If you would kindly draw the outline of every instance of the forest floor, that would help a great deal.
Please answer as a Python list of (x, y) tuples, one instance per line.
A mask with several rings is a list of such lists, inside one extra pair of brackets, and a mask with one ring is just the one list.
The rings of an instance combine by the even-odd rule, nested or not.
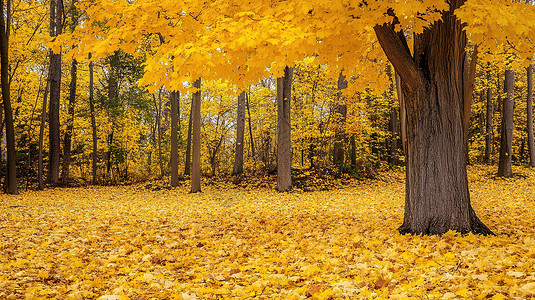
[(204, 185), (202, 194), (189, 194), (186, 186), (170, 189), (148, 184), (110, 187), (88, 187), (25, 192), (15, 196), (0, 194), (0, 299), (301, 299), (309, 297), (316, 299), (535, 299), (535, 171), (519, 167), (513, 169), (519, 175), (509, 180), (493, 178), (495, 169), (484, 166), (471, 166), (469, 170), (472, 204), (479, 217), (498, 235), (487, 237), (469, 235), (463, 236), (450, 232), (442, 236), (404, 236), (397, 233), (403, 214), (404, 182), (401, 172), (383, 173), (375, 180), (345, 183), (325, 191), (277, 193), (273, 189), (221, 183)]

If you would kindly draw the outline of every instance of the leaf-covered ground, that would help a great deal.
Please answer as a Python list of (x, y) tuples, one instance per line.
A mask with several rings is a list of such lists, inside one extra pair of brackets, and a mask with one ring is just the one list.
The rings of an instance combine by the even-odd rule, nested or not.
[(482, 220), (497, 233), (496, 237), (465, 236), (449, 233), (441, 237), (401, 236), (396, 231), (402, 220), (404, 187), (399, 173), (384, 174), (381, 179), (329, 191), (278, 193), (270, 189), (248, 189), (231, 186), (205, 186), (203, 194), (187, 194), (187, 188), (153, 190), (143, 186), (54, 189), (38, 192), (29, 191), (17, 196), (0, 195), (0, 299), (183, 299), (300, 299), (310, 297), (320, 299), (456, 299), (529, 299), (535, 297), (535, 172), (525, 169), (514, 170), (525, 175), (509, 180), (495, 179), (490, 176), (494, 170), (479, 166), (471, 168), (470, 177), (473, 206)]

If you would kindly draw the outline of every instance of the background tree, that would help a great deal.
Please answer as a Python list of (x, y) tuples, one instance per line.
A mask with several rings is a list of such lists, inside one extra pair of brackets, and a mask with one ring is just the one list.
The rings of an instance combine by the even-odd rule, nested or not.
[(511, 70), (505, 70), (505, 81), (504, 86), (506, 93), (506, 97), (503, 102), (502, 107), (501, 139), (500, 148), (500, 153), (498, 167), (498, 177), (512, 177), (512, 166), (511, 168), (513, 152), (512, 150), (513, 132), (514, 99), (514, 91), (515, 73)]
[(286, 67), (284, 71), (284, 77), (277, 78), (277, 105), (278, 109), (277, 136), (277, 187), (278, 191), (287, 191), (292, 188), (291, 167), (292, 163), (291, 142), (291, 117), (290, 110), (293, 69), (290, 67)]
[[(62, 54), (59, 52), (55, 53), (51, 51), (50, 58), (50, 96), (48, 113), (49, 137), (49, 156), (48, 181), (51, 185), (57, 185), (59, 182), (60, 158), (60, 104), (61, 90)], [(50, 36), (54, 38), (61, 35), (63, 27), (63, 2), (59, 0), (50, 0)]]
[(193, 94), (192, 99), (192, 107), (191, 114), (190, 118), (192, 119), (192, 149), (191, 147), (192, 157), (191, 161), (192, 163), (191, 186), (190, 192), (193, 193), (201, 192), (201, 79), (197, 79), (192, 86), (197, 89)]
[(0, 21), (0, 52), (1, 56), (0, 69), (0, 77), (2, 89), (2, 94), (4, 117), (6, 131), (7, 159), (7, 166), (6, 179), (4, 189), (7, 194), (18, 194), (17, 179), (15, 140), (14, 122), (11, 101), (10, 87), (9, 68), (9, 41), (11, 17), (11, 1), (7, 0), (5, 4), (3, 0), (0, 0), (0, 10), (1, 14)]
[(237, 110), (237, 114), (236, 121), (237, 119), (236, 132), (236, 148), (235, 152), (234, 165), (232, 175), (239, 175), (243, 173), (243, 162), (244, 144), (245, 122), (245, 102), (246, 94), (244, 90), (238, 97)]

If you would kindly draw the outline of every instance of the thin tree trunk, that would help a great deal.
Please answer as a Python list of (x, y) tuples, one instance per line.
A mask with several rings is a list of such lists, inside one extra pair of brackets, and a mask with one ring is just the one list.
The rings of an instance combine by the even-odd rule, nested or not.
[(256, 155), (254, 141), (253, 135), (252, 124), (250, 109), (250, 94), (246, 94), (246, 104), (248, 115), (248, 122), (250, 139), (251, 149), (251, 155), (253, 159), (254, 163), (254, 168), (256, 168)]
[(234, 165), (232, 175), (238, 175), (243, 173), (243, 167), (244, 161), (243, 157), (244, 149), (244, 143), (245, 121), (245, 90), (238, 96), (237, 117), (237, 128), (236, 147)]
[(333, 155), (333, 162), (339, 169), (343, 167), (345, 152), (344, 154), (343, 143), (345, 129), (345, 125), (347, 116), (347, 106), (345, 102), (345, 99), (342, 94), (342, 90), (347, 88), (347, 82), (344, 75), (340, 72), (337, 84), (338, 92), (338, 102), (335, 109), (336, 117), (338, 120), (336, 128)]
[(400, 111), (400, 128), (402, 148), (404, 155), (406, 155), (407, 151), (407, 143), (406, 139), (407, 135), (407, 129), (406, 118), (407, 118), (405, 102), (403, 93), (402, 88), (401, 78), (397, 72), (396, 73), (396, 89), (399, 103)]
[(530, 160), (530, 167), (535, 167), (535, 144), (534, 139), (533, 116), (533, 70), (534, 66), (530, 65), (527, 69), (527, 94), (528, 92), (527, 99), (527, 124), (528, 144), (528, 148)]
[(96, 185), (98, 183), (97, 176), (97, 148), (98, 142), (96, 120), (94, 102), (94, 63), (91, 61), (89, 64), (89, 100), (91, 120), (92, 134), (92, 184)]
[(106, 173), (109, 179), (110, 178), (111, 180), (112, 161), (112, 150), (114, 134), (114, 130), (112, 126), (111, 132), (108, 136), (107, 142), (108, 144), (108, 149), (106, 157)]
[(38, 158), (38, 189), (43, 191), (44, 187), (44, 183), (43, 176), (44, 171), (43, 156), (44, 132), (46, 124), (46, 113), (47, 99), (49, 91), (50, 75), (50, 68), (47, 75), (47, 83), (45, 88), (45, 92), (43, 98), (41, 113), (41, 118), (39, 135)]
[(68, 114), (69, 118), (67, 121), (67, 126), (64, 138), (64, 144), (63, 151), (64, 153), (63, 160), (62, 174), (61, 181), (64, 186), (68, 183), (69, 175), (69, 171), (71, 160), (71, 150), (72, 136), (74, 124), (75, 101), (76, 95), (77, 73), (77, 61), (73, 59), (71, 67), (71, 81), (69, 89), (69, 99)]
[[(63, 151), (64, 155), (63, 159), (62, 174), (61, 181), (63, 185), (67, 185), (69, 178), (69, 172), (71, 161), (71, 150), (72, 138), (74, 123), (75, 102), (76, 98), (77, 72), (77, 63), (76, 59), (73, 59), (71, 65), (71, 82), (69, 88), (68, 118), (67, 122), (67, 126), (64, 138), (64, 144)], [(77, 18), (76, 7), (75, 5), (77, 1), (73, 0), (71, 4), (70, 10), (71, 16), (71, 32), (73, 32), (78, 22)]]
[[(477, 64), (478, 54), (478, 47), (479, 46), (475, 45), (473, 50), (471, 59), (468, 64), (468, 54), (465, 55), (465, 62), (463, 78), (463, 103), (464, 105), (463, 120), (464, 136), (465, 142), (468, 146), (468, 139), (470, 122), (470, 118), (473, 96), (475, 73)], [(468, 152), (467, 155), (468, 158)]]
[[(60, 156), (60, 118), (59, 114), (60, 108), (61, 78), (61, 53), (51, 53), (50, 60), (50, 90), (49, 113), (49, 158), (48, 181), (51, 185), (57, 185), (59, 182)], [(51, 29), (51, 37), (59, 36), (62, 32), (62, 24), (63, 8), (62, 1), (58, 0), (51, 0), (50, 7)]]
[(7, 8), (4, 8), (4, 1), (0, 0), (0, 9), (1, 13), (0, 18), (0, 78), (2, 89), (2, 94), (6, 131), (7, 161), (7, 165), (5, 187), (5, 192), (8, 194), (18, 194), (16, 167), (16, 156), (15, 139), (14, 122), (11, 104), (10, 93), (9, 70), (9, 27), (11, 11), (10, 12), (11, 1), (7, 0)]
[(188, 125), (187, 140), (186, 150), (185, 157), (185, 166), (184, 175), (186, 176), (191, 175), (191, 151), (192, 131), (192, 125), (193, 105), (193, 98), (192, 98), (189, 117)]
[(171, 119), (171, 156), (170, 160), (171, 166), (171, 187), (177, 187), (179, 183), (179, 173), (178, 158), (179, 154), (178, 143), (178, 138), (179, 126), (178, 128), (179, 120), (179, 101), (180, 97), (178, 91), (174, 91), (170, 93)]
[(501, 137), (498, 171), (497, 177), (505, 177), (509, 178), (513, 176), (512, 171), (512, 148), (513, 132), (514, 98), (514, 80), (515, 75), (512, 70), (505, 70), (505, 89), (507, 96), (504, 100), (502, 114)]
[[(449, 0), (450, 9), (442, 12), (442, 20), (434, 23), (414, 37), (413, 51), (409, 50), (403, 34), (399, 34), (394, 30), (395, 24), (376, 25), (374, 29), (380, 45), (400, 76), (407, 115), (406, 191), (404, 221), (399, 229), (400, 233), (423, 234), (443, 234), (450, 230), (466, 233), (493, 234), (480, 220), (471, 206), (468, 186), (466, 160), (466, 144), (464, 140), (463, 112), (464, 102), (463, 92), (464, 54), (467, 39), (464, 30), (464, 25), (454, 16), (454, 11), (463, 4), (464, 0)], [(412, 53), (417, 53), (413, 58)]]
[(201, 192), (201, 181), (200, 183), (201, 175), (201, 114), (201, 79), (199, 78), (194, 82), (194, 86), (198, 90), (193, 94), (192, 101), (192, 113), (191, 117), (192, 121), (192, 164), (191, 187), (191, 193)]
[(491, 88), (487, 88), (486, 95), (486, 133), (485, 140), (486, 144), (485, 151), (485, 163), (490, 163), (490, 158), (492, 150), (492, 140), (493, 118), (493, 114), (494, 106), (492, 100), (492, 90)]
[(290, 113), (291, 91), (293, 68), (286, 67), (284, 71), (284, 77), (278, 78), (277, 81), (277, 96), (278, 118), (277, 154), (277, 189), (282, 192), (290, 190), (292, 188), (291, 167), (291, 122)]
[[(160, 172), (160, 178), (163, 178), (164, 174), (163, 160), (162, 155), (162, 133), (161, 124), (162, 112), (162, 108), (161, 89), (158, 94), (158, 100), (156, 104), (156, 117), (157, 137), (158, 153), (158, 157)], [(156, 99), (154, 95), (155, 101)]]

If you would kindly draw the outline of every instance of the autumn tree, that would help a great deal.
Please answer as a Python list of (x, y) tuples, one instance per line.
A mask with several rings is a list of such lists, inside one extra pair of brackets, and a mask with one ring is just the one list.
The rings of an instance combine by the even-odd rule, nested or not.
[[(71, 81), (69, 85), (69, 94), (67, 127), (64, 136), (63, 143), (63, 160), (61, 177), (61, 181), (64, 185), (68, 183), (69, 177), (69, 172), (71, 161), (71, 148), (74, 123), (77, 80), (78, 62), (74, 58), (71, 63), (71, 68), (70, 73)], [(77, 1), (73, 0), (69, 9), (71, 16), (71, 31), (75, 31), (74, 30), (78, 22), (77, 11), (75, 5)]]
[(1, 14), (0, 19), (0, 78), (1, 82), (4, 119), (6, 131), (7, 159), (7, 168), (5, 186), (5, 192), (8, 194), (18, 194), (17, 179), (16, 157), (15, 140), (14, 122), (11, 102), (9, 68), (9, 44), (11, 9), (11, 1), (7, 0), (5, 4), (3, 0), (0, 0), (0, 10)]
[(464, 102), (463, 93), (464, 58), (467, 39), (463, 24), (455, 15), (455, 10), (463, 4), (462, 0), (449, 2), (449, 7), (444, 10), (440, 19), (435, 22), (414, 37), (413, 51), (409, 50), (404, 33), (396, 30), (397, 18), (393, 9), (389, 11), (394, 21), (373, 27), (385, 53), (401, 78), (407, 114), (406, 193), (405, 211), (403, 224), (399, 229), (400, 233), (430, 234), (442, 234), (452, 229), (464, 233), (471, 232), (485, 234), (492, 233), (479, 219), (471, 206), (466, 169), (466, 144), (464, 140), (463, 113)]
[(235, 154), (233, 171), (233, 175), (238, 175), (243, 173), (243, 162), (244, 144), (245, 122), (245, 101), (246, 95), (244, 91), (238, 96), (237, 109), (237, 114), (236, 121), (237, 119), (236, 132), (236, 147)]
[[(332, 67), (334, 79), (342, 68), (355, 89), (375, 88), (385, 84), (385, 53), (400, 78), (400, 87), (406, 113), (406, 200), (404, 222), (400, 229), (402, 233), (441, 234), (449, 230), (487, 234), (492, 233), (479, 219), (471, 206), (466, 171), (467, 155), (466, 128), (471, 84), (467, 51), (467, 31), (474, 44), (478, 44), (479, 53), (496, 52), (505, 41), (514, 45), (516, 55), (524, 59), (533, 54), (534, 47), (530, 37), (535, 31), (534, 22), (517, 21), (516, 15), (522, 15), (524, 21), (535, 16), (534, 6), (516, 2), (472, 0), (391, 2), (385, 1), (350, 3), (342, 1), (266, 1), (262, 2), (222, 1), (164, 1), (149, 0), (131, 2), (103, 1), (86, 3), (84, 7), (88, 17), (87, 25), (71, 38), (79, 41), (79, 48), (72, 51), (83, 54), (89, 50), (99, 51), (101, 55), (119, 48), (132, 53), (149, 44), (146, 73), (141, 82), (153, 91), (164, 85), (172, 90), (183, 89), (182, 83), (200, 78), (213, 81), (224, 78), (241, 86), (251, 85), (263, 77), (282, 77), (286, 66), (293, 66), (296, 60), (312, 55)], [(483, 21), (480, 16), (486, 16), (494, 22)]]
[(171, 132), (170, 136), (171, 140), (171, 153), (170, 157), (171, 173), (171, 186), (175, 187), (178, 186), (179, 176), (179, 148), (178, 137), (180, 130), (179, 122), (180, 118), (180, 93), (177, 91), (172, 91), (169, 96), (171, 115)]
[(507, 98), (503, 99), (502, 110), (501, 137), (498, 170), (498, 177), (512, 177), (512, 170), (511, 166), (513, 153), (512, 152), (513, 128), (514, 102), (514, 86), (515, 76), (514, 71), (508, 69), (505, 72), (505, 80), (504, 85)]
[(291, 88), (292, 84), (293, 68), (287, 66), (284, 71), (284, 76), (277, 79), (277, 106), (278, 110), (277, 135), (277, 189), (280, 191), (287, 191), (292, 188), (291, 167), (291, 118), (290, 113), (291, 105)]
[[(48, 182), (53, 185), (57, 185), (59, 182), (60, 158), (60, 106), (61, 80), (62, 66), (61, 68), (62, 55), (60, 52), (54, 53), (53, 51), (50, 55), (50, 91), (48, 115), (49, 131), (49, 157)], [(56, 37), (61, 35), (63, 27), (63, 1), (57, 0), (50, 0), (50, 37)]]
[(533, 128), (533, 65), (530, 65), (527, 69), (527, 126), (528, 144), (529, 158), (531, 167), (535, 167), (535, 146)]
[(192, 99), (192, 109), (190, 118), (192, 119), (192, 144), (191, 153), (192, 157), (191, 159), (192, 171), (191, 178), (191, 188), (190, 192), (193, 193), (201, 192), (201, 79), (197, 79), (192, 86), (197, 89), (193, 94)]

